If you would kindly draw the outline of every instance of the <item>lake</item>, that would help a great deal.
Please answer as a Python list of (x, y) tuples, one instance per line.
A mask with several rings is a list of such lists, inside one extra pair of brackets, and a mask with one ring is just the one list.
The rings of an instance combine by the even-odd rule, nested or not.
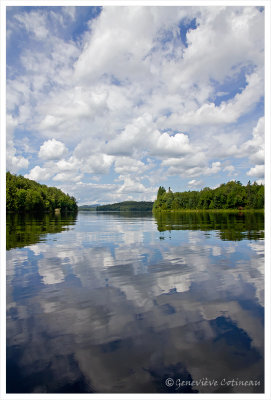
[(264, 393), (264, 213), (195, 213), (163, 214), (155, 217), (151, 214), (79, 212), (77, 216), (49, 216), (39, 217), (8, 215), (7, 223), (7, 393), (159, 393)]

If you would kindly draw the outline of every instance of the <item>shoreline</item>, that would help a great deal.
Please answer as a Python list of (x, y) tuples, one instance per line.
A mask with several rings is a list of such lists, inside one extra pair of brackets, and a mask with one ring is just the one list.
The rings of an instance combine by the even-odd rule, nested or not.
[(201, 212), (224, 213), (222, 212), (229, 213), (241, 213), (239, 214), (246, 213), (256, 213), (254, 212), (264, 213), (265, 210), (263, 209), (244, 209), (240, 210), (236, 209), (175, 209), (173, 210), (153, 210), (152, 212), (153, 214), (158, 213), (183, 213), (194, 212), (196, 213)]

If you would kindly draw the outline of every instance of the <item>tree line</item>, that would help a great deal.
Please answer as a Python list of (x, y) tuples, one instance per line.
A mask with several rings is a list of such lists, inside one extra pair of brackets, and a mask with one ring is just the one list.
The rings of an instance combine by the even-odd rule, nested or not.
[(222, 184), (217, 188), (213, 189), (206, 187), (200, 191), (193, 191), (177, 192), (173, 193), (169, 188), (168, 192), (162, 185), (158, 188), (157, 198), (154, 203), (153, 211), (174, 210), (188, 210), (197, 209), (201, 210), (224, 209), (264, 209), (264, 185), (250, 182), (245, 186), (239, 181), (230, 181), (230, 182)]
[(110, 204), (102, 206), (97, 206), (96, 210), (99, 211), (145, 211), (152, 211), (153, 206), (154, 202), (140, 201), (125, 201), (118, 203)]
[(17, 175), (6, 172), (6, 209), (10, 212), (54, 212), (55, 209), (59, 209), (62, 211), (77, 211), (77, 205), (75, 198), (64, 193), (61, 190), (54, 187), (49, 187), (43, 184), (40, 184), (32, 180), (25, 178), (21, 175)]

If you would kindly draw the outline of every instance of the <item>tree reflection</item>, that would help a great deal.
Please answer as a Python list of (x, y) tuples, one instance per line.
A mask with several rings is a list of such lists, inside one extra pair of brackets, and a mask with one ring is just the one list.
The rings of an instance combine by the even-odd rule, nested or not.
[(70, 229), (69, 226), (76, 224), (76, 214), (56, 215), (43, 214), (37, 217), (30, 214), (7, 214), (6, 231), (6, 246), (7, 250), (18, 247), (22, 247), (39, 242), (47, 233), (58, 233)]
[(258, 240), (264, 238), (264, 213), (260, 212), (247, 213), (215, 212), (188, 212), (178, 213), (165, 212), (154, 214), (157, 226), (158, 232), (177, 230), (189, 230), (216, 231), (221, 240), (239, 241), (244, 239), (251, 240)]

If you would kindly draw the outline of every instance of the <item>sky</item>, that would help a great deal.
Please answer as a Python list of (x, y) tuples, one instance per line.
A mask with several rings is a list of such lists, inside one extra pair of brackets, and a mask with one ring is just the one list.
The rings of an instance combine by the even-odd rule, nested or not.
[(232, 180), (238, 180), (245, 184), (249, 181), (264, 183), (264, 8), (251, 6), (168, 6), (42, 7), (22, 7), (8, 6), (7, 11), (7, 170), (50, 186), (55, 186), (76, 197), (78, 204), (104, 204), (127, 200), (154, 200), (160, 185), (175, 191), (199, 190), (207, 186), (213, 188)]

